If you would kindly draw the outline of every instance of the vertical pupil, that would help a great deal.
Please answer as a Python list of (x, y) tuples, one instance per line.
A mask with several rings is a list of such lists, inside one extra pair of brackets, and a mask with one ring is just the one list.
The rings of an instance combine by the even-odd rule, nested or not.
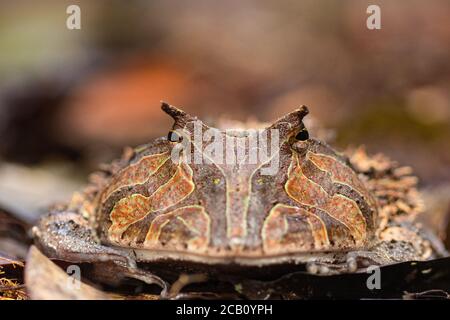
[(180, 137), (176, 132), (172, 131), (170, 131), (168, 135), (168, 140), (172, 142), (178, 142), (180, 141)]

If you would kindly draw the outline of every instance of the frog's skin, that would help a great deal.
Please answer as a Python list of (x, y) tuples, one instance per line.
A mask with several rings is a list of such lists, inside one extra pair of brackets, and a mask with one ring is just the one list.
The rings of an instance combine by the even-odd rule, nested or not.
[[(279, 157), (279, 169), (276, 175), (261, 175), (261, 169), (266, 163), (228, 165), (213, 163), (187, 163), (185, 153), (178, 162), (172, 161), (171, 150), (182, 142), (160, 138), (146, 145), (125, 152), (123, 157), (101, 172), (94, 175), (87, 189), (75, 195), (69, 204), (55, 209), (43, 217), (34, 229), (35, 242), (47, 256), (74, 262), (94, 262), (108, 266), (111, 271), (105, 281), (117, 280), (123, 277), (131, 277), (166, 287), (165, 281), (151, 273), (153, 265), (163, 269), (211, 273), (227, 271), (237, 274), (246, 270), (268, 270), (273, 267), (305, 268), (312, 273), (328, 274), (348, 272), (359, 272), (369, 265), (382, 265), (411, 260), (425, 260), (438, 255), (434, 238), (430, 239), (414, 222), (413, 214), (404, 211), (403, 217), (389, 212), (395, 204), (387, 197), (382, 182), (375, 187), (371, 183), (372, 168), (357, 169), (346, 156), (338, 153), (325, 143), (308, 137), (302, 120), (309, 110), (303, 106), (280, 119), (266, 129), (278, 129), (280, 134), (278, 150), (271, 154)], [(176, 120), (173, 127), (192, 148), (190, 152), (206, 152), (193, 139), (193, 122), (198, 119), (170, 105), (163, 104), (162, 109)], [(378, 180), (389, 178), (387, 173)], [(221, 131), (223, 137), (228, 133)]]

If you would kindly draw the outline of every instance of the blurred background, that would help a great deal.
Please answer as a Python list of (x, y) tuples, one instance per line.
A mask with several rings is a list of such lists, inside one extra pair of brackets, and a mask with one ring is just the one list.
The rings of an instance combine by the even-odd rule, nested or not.
[[(439, 190), (444, 199), (450, 192), (450, 0), (413, 1), (315, 0), (275, 1), (260, 0), (215, 2), (207, 1), (18, 1), (0, 2), (0, 206), (31, 221), (51, 203), (68, 199), (72, 191), (84, 184), (90, 171), (119, 155), (124, 146), (140, 144), (166, 134), (171, 125), (169, 117), (160, 111), (160, 101), (164, 100), (213, 123), (220, 118), (244, 121), (271, 121), (303, 104), (308, 105), (316, 124), (334, 131), (333, 145), (342, 150), (349, 146), (365, 145), (370, 153), (382, 152), (403, 164), (412, 166), (419, 177), (423, 190)], [(367, 8), (371, 3), (381, 6), (381, 30), (367, 30)], [(66, 7), (75, 3), (81, 7), (81, 30), (68, 30)]]

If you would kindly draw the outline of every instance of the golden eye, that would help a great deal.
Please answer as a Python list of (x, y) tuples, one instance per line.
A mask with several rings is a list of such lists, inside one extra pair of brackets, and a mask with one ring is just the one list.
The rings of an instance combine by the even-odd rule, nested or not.
[(304, 129), (297, 133), (297, 135), (295, 137), (296, 140), (300, 141), (304, 141), (309, 139), (309, 134), (307, 130), (305, 129)]
[(168, 134), (167, 139), (172, 142), (181, 142), (182, 140), (182, 136), (181, 136), (174, 131), (170, 131)]

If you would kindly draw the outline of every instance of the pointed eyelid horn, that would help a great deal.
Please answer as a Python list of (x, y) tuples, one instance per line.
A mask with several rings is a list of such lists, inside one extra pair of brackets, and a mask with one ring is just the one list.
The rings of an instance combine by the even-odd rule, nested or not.
[[(301, 107), (291, 112), (280, 118), (276, 121), (270, 126), (264, 130), (279, 129), (282, 136), (290, 133), (294, 129), (300, 128), (303, 124), (302, 119), (310, 112), (306, 106), (302, 105)], [(187, 123), (193, 121), (198, 120), (198, 118), (190, 115), (182, 110), (163, 101), (161, 101), (161, 109), (173, 118), (175, 121), (173, 129), (184, 128)], [(202, 122), (203, 127), (207, 129), (210, 128)]]
[(211, 128), (205, 124), (195, 116), (193, 116), (180, 109), (165, 102), (161, 100), (161, 109), (169, 115), (174, 119), (173, 130), (184, 129), (189, 131), (193, 130), (192, 126), (185, 126), (190, 122), (198, 121), (201, 125), (204, 131), (205, 131)]
[(303, 126), (303, 120), (305, 116), (309, 113), (308, 106), (302, 105), (301, 107), (289, 113), (275, 121), (272, 125), (266, 128), (266, 130), (277, 129), (283, 133), (287, 133), (302, 126)]
[(161, 101), (161, 109), (169, 115), (176, 121), (178, 120), (182, 120), (186, 121), (195, 120), (196, 118), (190, 115), (182, 110), (163, 101)]
[(173, 126), (173, 129), (185, 128), (184, 127), (188, 122), (197, 120), (197, 117), (192, 116), (182, 110), (163, 101), (161, 101), (161, 108), (162, 110), (173, 118), (175, 122)]

